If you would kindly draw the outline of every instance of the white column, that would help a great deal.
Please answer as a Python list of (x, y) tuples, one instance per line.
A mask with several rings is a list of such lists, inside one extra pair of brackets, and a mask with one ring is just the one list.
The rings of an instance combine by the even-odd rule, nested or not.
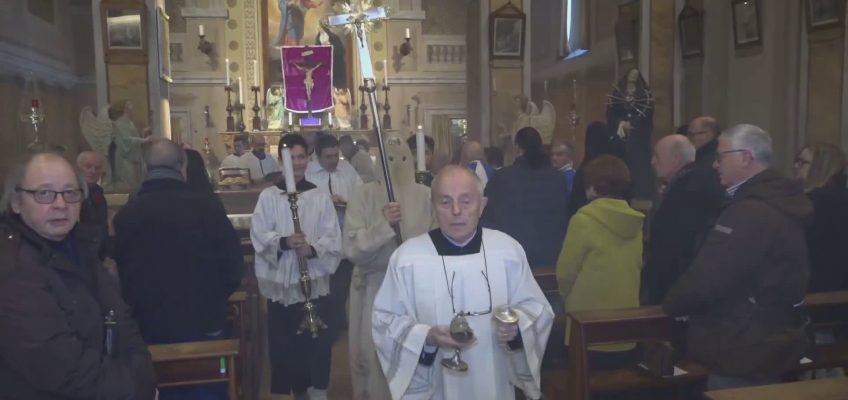
[(641, 9), (639, 52), (639, 69), (646, 82), (647, 82), (650, 87), (650, 66), (651, 44), (651, 1), (640, 1)]
[(480, 88), (480, 98), (484, 105), (481, 109), (481, 115), (479, 116), (480, 124), (480, 142), (483, 147), (490, 147), (492, 131), (491, 120), (493, 102), (492, 73), (488, 62), (489, 58), (489, 15), (491, 11), (490, 0), (480, 0), (480, 11), (479, 32), (480, 42), (478, 45), (478, 49), (480, 56), (480, 70), (481, 74), (480, 79), (481, 83)]
[(108, 92), (107, 71), (104, 57), (103, 36), (101, 17), (101, 11), (100, 6), (101, 0), (92, 0), (92, 13), (94, 56), (95, 79), (96, 87), (97, 109), (98, 110), (109, 103)]

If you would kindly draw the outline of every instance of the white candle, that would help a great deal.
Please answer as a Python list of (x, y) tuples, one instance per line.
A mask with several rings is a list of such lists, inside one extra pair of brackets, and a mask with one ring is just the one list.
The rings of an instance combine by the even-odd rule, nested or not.
[(291, 193), (296, 192), (296, 186), (294, 178), (293, 170), (293, 166), (291, 154), (289, 147), (284, 147), (282, 151), (282, 157), (284, 177), (286, 186), (286, 190)]
[(231, 81), (230, 80), (230, 61), (227, 57), (225, 60), (226, 84), (226, 86), (229, 86)]
[(252, 86), (259, 87), (259, 69), (257, 60), (253, 60), (254, 68), (254, 85)]
[(331, 112), (329, 112), (329, 127), (333, 128), (331, 127), (333, 127), (334, 120), (333, 122), (334, 116), (333, 114), (331, 110)]
[(238, 77), (239, 93), (239, 104), (244, 104), (243, 96), (243, 92), (242, 77)]
[(410, 39), (411, 37), (410, 32), (410, 28), (407, 27), (405, 30), (405, 37), (406, 39)]
[(387, 60), (385, 59), (383, 60), (384, 68), (384, 85), (387, 86), (388, 86), (388, 67)]
[(288, 126), (291, 127), (293, 126), (293, 119), (292, 114), (290, 111), (288, 114)]
[(423, 129), (423, 126), (419, 125), (416, 134), (416, 167), (417, 171), (426, 171), (425, 158), (425, 141)]
[(198, 29), (199, 35), (200, 36), (204, 36), (204, 25), (200, 24)]

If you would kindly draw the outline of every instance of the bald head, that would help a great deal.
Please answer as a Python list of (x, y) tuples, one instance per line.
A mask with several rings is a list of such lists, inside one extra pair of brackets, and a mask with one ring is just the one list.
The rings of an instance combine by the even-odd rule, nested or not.
[(462, 145), (461, 162), (464, 165), (469, 163), (473, 161), (481, 161), (485, 160), (485, 156), (483, 147), (479, 142), (475, 141), (468, 141)]
[(483, 189), (482, 184), (477, 176), (467, 168), (460, 166), (450, 165), (443, 168), (432, 183), (432, 197), (438, 220), (439, 226), (443, 234), (456, 243), (464, 243), (470, 240), (476, 233), (480, 218), (488, 200), (483, 195)]
[(687, 136), (691, 142), (695, 145), (696, 149), (700, 148), (718, 137), (721, 132), (721, 129), (716, 119), (710, 116), (699, 116), (691, 121), (688, 125), (687, 132)]
[(105, 165), (103, 158), (98, 154), (92, 151), (83, 151), (78, 156), (76, 160), (77, 166), (82, 173), (85, 179), (88, 184), (97, 184), (103, 176)]
[(670, 181), (684, 166), (695, 160), (696, 150), (694, 146), (686, 136), (676, 134), (672, 134), (664, 137), (656, 143), (652, 160), (652, 164), (659, 178), (666, 181)]
[(142, 155), (147, 174), (153, 170), (158, 169), (168, 169), (181, 172), (185, 164), (185, 154), (183, 149), (175, 143), (167, 139), (162, 138), (152, 140), (144, 145)]

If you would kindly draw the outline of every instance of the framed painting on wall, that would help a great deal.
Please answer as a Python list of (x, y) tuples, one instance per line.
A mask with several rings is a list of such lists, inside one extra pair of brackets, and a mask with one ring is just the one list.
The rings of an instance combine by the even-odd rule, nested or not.
[(842, 17), (845, 13), (844, 8), (844, 0), (805, 0), (805, 12), (808, 25), (808, 30), (812, 31), (822, 29), (826, 29), (831, 27), (840, 26), (842, 21)]
[(616, 45), (619, 63), (631, 62), (636, 60), (639, 52), (640, 24), (639, 26), (640, 8), (640, 2), (636, 0), (619, 5), (618, 16), (615, 26), (615, 31)]
[(147, 50), (148, 46), (146, 38), (147, 11), (144, 4), (119, 3), (103, 2), (101, 6), (101, 24), (103, 31), (104, 56), (107, 63), (124, 63), (141, 64), (147, 61)]
[(493, 12), (489, 18), (489, 29), (490, 59), (522, 59), (524, 55), (525, 27), (526, 18), (525, 14), (511, 3), (507, 4)]
[(688, 5), (679, 13), (678, 20), (679, 32), (681, 47), (681, 54), (684, 59), (695, 58), (703, 56), (703, 14), (698, 10)]
[(734, 42), (736, 48), (741, 48), (760, 45), (762, 44), (762, 30), (760, 21), (759, 4), (759, 0), (733, 0), (732, 3)]

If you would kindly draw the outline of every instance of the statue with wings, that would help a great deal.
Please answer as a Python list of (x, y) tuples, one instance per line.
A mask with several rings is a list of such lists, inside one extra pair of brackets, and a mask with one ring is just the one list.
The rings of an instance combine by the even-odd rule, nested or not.
[[(95, 114), (90, 106), (83, 107), (80, 114), (80, 127), (84, 137), (92, 150), (100, 156), (102, 160), (110, 160), (109, 156), (109, 150), (113, 140), (112, 138), (114, 126), (112, 121), (109, 117), (109, 111), (110, 105), (104, 106)], [(105, 165), (102, 181), (104, 188), (111, 184), (112, 177), (113, 163), (110, 161)]]
[(109, 105), (102, 107), (96, 115), (92, 111), (91, 107), (85, 106), (80, 113), (80, 127), (85, 138), (92, 150), (108, 161), (102, 187), (113, 190), (132, 190), (138, 186), (140, 178), (141, 146), (147, 139), (141, 137), (131, 118), (132, 104), (127, 101), (119, 101)]

